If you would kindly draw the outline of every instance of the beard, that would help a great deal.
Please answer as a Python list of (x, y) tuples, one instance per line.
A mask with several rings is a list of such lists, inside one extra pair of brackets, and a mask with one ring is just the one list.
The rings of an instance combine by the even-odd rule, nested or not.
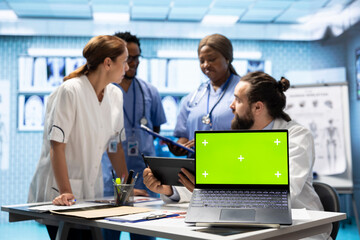
[(254, 122), (254, 118), (250, 110), (245, 113), (245, 116), (241, 117), (236, 113), (233, 114), (235, 115), (231, 122), (231, 129), (234, 130), (245, 130), (249, 129), (253, 126)]
[(131, 80), (135, 77), (133, 76), (134, 77), (129, 76), (126, 74), (124, 75), (124, 79)]
[(137, 67), (131, 67), (133, 68), (128, 68), (130, 69), (126, 72), (124, 77), (127, 79), (131, 80), (136, 76), (137, 72)]

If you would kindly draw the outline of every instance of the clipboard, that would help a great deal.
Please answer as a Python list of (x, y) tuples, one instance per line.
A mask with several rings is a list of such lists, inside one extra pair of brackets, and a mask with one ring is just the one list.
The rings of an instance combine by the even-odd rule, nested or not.
[(151, 214), (147, 216), (134, 218), (130, 215), (127, 215), (131, 217), (127, 217), (123, 218), (117, 217), (110, 217), (104, 219), (106, 220), (120, 222), (126, 222), (133, 223), (149, 221), (154, 220), (168, 218), (180, 216), (179, 214)]
[(152, 135), (164, 141), (171, 143), (171, 144), (179, 147), (186, 150), (191, 153), (195, 153), (194, 149), (189, 148), (182, 145), (172, 140), (157, 133), (153, 131), (145, 125), (141, 124), (140, 128)]
[(129, 223), (134, 223), (150, 221), (155, 220), (170, 218), (178, 217), (187, 213), (185, 212), (170, 210), (160, 210), (158, 211), (148, 212), (144, 213), (132, 214), (124, 216), (117, 216), (105, 218), (105, 220), (118, 222)]

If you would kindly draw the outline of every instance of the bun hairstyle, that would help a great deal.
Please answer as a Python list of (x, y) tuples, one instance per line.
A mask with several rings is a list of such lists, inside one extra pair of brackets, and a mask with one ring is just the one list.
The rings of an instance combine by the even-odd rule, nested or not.
[(281, 92), (285, 92), (290, 86), (290, 84), (289, 80), (283, 77), (281, 77), (281, 78), (278, 82), (277, 80), (278, 87)]
[(115, 62), (117, 57), (123, 54), (126, 50), (126, 42), (123, 40), (115, 36), (105, 35), (101, 35), (91, 38), (90, 40), (86, 45), (83, 50), (83, 55), (87, 62), (82, 66), (81, 66), (64, 78), (64, 81), (68, 80), (72, 78), (78, 77), (85, 74), (86, 76), (90, 72), (97, 70), (98, 65), (104, 62), (105, 58), (109, 57), (113, 61)]
[(240, 81), (244, 81), (249, 83), (250, 87), (247, 93), (248, 101), (250, 105), (255, 102), (259, 101), (263, 102), (266, 106), (270, 115), (274, 118), (281, 118), (289, 122), (291, 119), (288, 114), (283, 111), (286, 105), (286, 97), (284, 93), (290, 86), (290, 81), (283, 77), (278, 81), (269, 75), (265, 73), (260, 71), (251, 72), (242, 77)]

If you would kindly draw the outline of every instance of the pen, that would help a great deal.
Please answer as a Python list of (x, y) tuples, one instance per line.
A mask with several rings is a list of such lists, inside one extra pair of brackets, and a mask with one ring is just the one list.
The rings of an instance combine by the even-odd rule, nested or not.
[(173, 214), (167, 214), (169, 215), (163, 214), (151, 214), (145, 217), (138, 219), (133, 220), (121, 219), (117, 219), (116, 217), (112, 218), (113, 217), (105, 218), (105, 220), (120, 222), (129, 222), (133, 223), (149, 221), (158, 219), (169, 218), (180, 216), (180, 214), (175, 213)]
[(115, 174), (113, 169), (111, 169), (112, 177), (114, 180), (115, 178)]
[(157, 219), (166, 217), (166, 214), (159, 214), (157, 215), (154, 214), (147, 216), (143, 219), (149, 220), (153, 219)]
[(128, 177), (126, 181), (126, 184), (131, 184), (133, 173), (134, 175), (134, 170), (130, 170), (129, 173)]
[(152, 214), (143, 218), (145, 220), (151, 220), (165, 218), (169, 218), (179, 216), (179, 214), (168, 214), (170, 215), (164, 214)]
[(133, 184), (135, 185), (137, 179), (139, 174), (139, 173), (138, 171), (134, 179)]

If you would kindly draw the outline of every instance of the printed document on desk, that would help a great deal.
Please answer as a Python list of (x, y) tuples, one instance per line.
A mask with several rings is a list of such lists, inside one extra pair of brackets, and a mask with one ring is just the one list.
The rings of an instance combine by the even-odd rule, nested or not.
[[(157, 210), (159, 211), (154, 211), (143, 213), (135, 214), (124, 216), (120, 216), (105, 218), (105, 220), (127, 223), (132, 224), (138, 224), (156, 226), (162, 226), (173, 227), (177, 227), (192, 226), (184, 222), (186, 211), (172, 210)], [(156, 216), (161, 216), (157, 219)]]
[(27, 208), (29, 209), (29, 210), (42, 212), (53, 211), (70, 210), (84, 208), (91, 208), (109, 205), (108, 203), (104, 203), (86, 202), (77, 202), (77, 203), (70, 206), (63, 206), (53, 205), (52, 203), (46, 204), (39, 203), (39, 205)]
[(117, 216), (147, 212), (151, 212), (151, 209), (140, 207), (122, 206), (118, 206), (120, 207), (110, 207), (95, 209), (85, 210), (87, 209), (82, 209), (78, 211), (74, 210), (68, 211), (49, 211), (52, 213), (63, 215), (79, 217), (89, 219), (104, 218), (108, 217)]
[(139, 196), (135, 196), (134, 199), (134, 206), (139, 207), (147, 207), (156, 206), (163, 203), (163, 200), (159, 198), (155, 198)]

